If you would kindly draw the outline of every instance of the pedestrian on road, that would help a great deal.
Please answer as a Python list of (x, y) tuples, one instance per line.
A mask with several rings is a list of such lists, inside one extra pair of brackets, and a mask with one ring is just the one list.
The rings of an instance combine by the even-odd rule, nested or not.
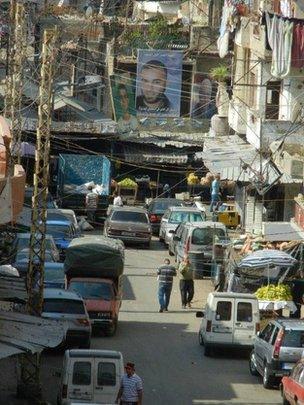
[(193, 298), (194, 294), (194, 289), (193, 272), (191, 268), (189, 258), (185, 257), (183, 261), (181, 262), (179, 266), (180, 284), (180, 289), (181, 295), (182, 307), (184, 310), (187, 306), (191, 309), (191, 302)]
[(163, 193), (165, 198), (169, 198), (170, 197), (170, 193), (171, 191), (170, 187), (168, 183), (166, 183), (163, 187)]
[(214, 212), (213, 211), (215, 207), (216, 209), (220, 202), (220, 175), (219, 173), (215, 175), (215, 179), (212, 181), (211, 188), (211, 199), (210, 212)]
[(88, 194), (86, 196), (86, 201), (85, 199), (87, 216), (89, 222), (95, 222), (95, 218), (96, 212), (98, 205), (98, 194), (93, 192), (93, 190), (92, 186), (88, 186), (88, 190), (89, 190)]
[(116, 191), (114, 191), (113, 196), (114, 197), (113, 204), (115, 206), (123, 206), (123, 202), (121, 196), (119, 195), (118, 194)]
[(120, 403), (120, 405), (141, 405), (142, 403), (143, 389), (143, 385), (142, 380), (135, 372), (135, 367), (134, 363), (128, 362), (125, 367), (126, 372), (123, 376), (121, 380), (120, 388), (117, 395), (116, 402), (117, 404)]
[(174, 266), (170, 265), (170, 261), (167, 257), (164, 261), (164, 265), (158, 268), (157, 273), (159, 282), (158, 293), (158, 298), (160, 307), (159, 312), (168, 311), (168, 307), (169, 305), (173, 282), (173, 277), (176, 276), (176, 270)]

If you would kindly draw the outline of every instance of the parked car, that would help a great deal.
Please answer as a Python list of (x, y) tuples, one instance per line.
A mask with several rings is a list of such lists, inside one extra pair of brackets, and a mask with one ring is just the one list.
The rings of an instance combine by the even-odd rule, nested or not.
[(74, 211), (70, 209), (66, 209), (58, 208), (56, 209), (48, 209), (47, 212), (47, 218), (50, 220), (55, 219), (62, 220), (66, 220), (70, 221), (73, 225), (76, 231), (77, 237), (81, 236), (81, 231), (78, 224), (76, 215)]
[(66, 247), (68, 247), (72, 239), (76, 237), (77, 233), (73, 224), (68, 220), (52, 220), (48, 219), (46, 223), (46, 230), (47, 234), (49, 234), (53, 236), (56, 245), (59, 250), (60, 254), (60, 260), (64, 260)]
[(149, 247), (152, 235), (152, 231), (146, 209), (131, 207), (125, 206), (127, 207), (113, 207), (109, 215), (104, 224), (104, 235), (113, 238), (119, 239), (127, 243), (134, 243), (143, 244), (148, 247)]
[(105, 350), (77, 350), (73, 349), (65, 352), (57, 401), (58, 405), (71, 405), (75, 403), (106, 404), (114, 404), (120, 387), (120, 383), (124, 370), (123, 357), (121, 353), (117, 351)]
[(161, 220), (159, 235), (159, 240), (164, 243), (168, 245), (171, 238), (172, 238), (173, 234), (171, 231), (175, 231), (178, 225), (183, 222), (201, 222), (206, 220), (206, 215), (202, 212), (196, 208), (188, 207), (171, 207), (166, 210)]
[(214, 348), (229, 347), (233, 347), (248, 348), (252, 347), (255, 335), (259, 329), (259, 324), (260, 320), (259, 316), (258, 301), (254, 295), (250, 294), (226, 292), (213, 292), (208, 295), (206, 305), (204, 311), (197, 312), (196, 316), (202, 319), (199, 331), (199, 343), (204, 346), (204, 352), (205, 356), (211, 356)]
[(161, 220), (165, 212), (169, 207), (178, 206), (183, 206), (185, 205), (183, 201), (173, 198), (156, 198), (151, 201), (147, 207), (148, 214), (149, 218), (152, 228), (152, 230), (154, 234), (158, 234), (159, 233), (160, 225)]
[(260, 374), (263, 378), (263, 386), (270, 389), (275, 383), (277, 379), (290, 374), (291, 370), (295, 364), (302, 356), (304, 348), (304, 323), (302, 320), (281, 318), (275, 320), (271, 320), (259, 334), (255, 339), (253, 349), (250, 356), (249, 368), (252, 375), (256, 375)]
[(64, 289), (65, 287), (65, 279), (64, 264), (62, 263), (57, 263), (45, 262), (44, 267), (44, 287), (49, 288), (55, 288)]
[(194, 222), (182, 223), (173, 235), (173, 239), (176, 241), (175, 252), (176, 261), (178, 265), (188, 255), (193, 271), (197, 274), (197, 278), (211, 275), (212, 265), (215, 263), (221, 263), (223, 260), (228, 240), (228, 236), (226, 228), (222, 223), (208, 221), (203, 222)]
[[(24, 250), (19, 250), (15, 256), (15, 259), (11, 266), (15, 267), (18, 270), (21, 277), (26, 277), (28, 270), (29, 263), (30, 251), (29, 249), (22, 249)], [(55, 259), (51, 251), (46, 251), (45, 254), (45, 263), (48, 262), (55, 262)], [(37, 259), (34, 259), (34, 263), (35, 261)]]
[(304, 359), (301, 359), (294, 367), (291, 372), (290, 376), (285, 376), (282, 378), (282, 382), (280, 387), (283, 400), (283, 405), (297, 405), (304, 404)]
[(72, 291), (68, 291), (60, 289), (46, 288), (44, 291), (44, 296), (42, 317), (53, 319), (61, 320), (66, 323), (66, 331), (65, 344), (69, 346), (74, 346), (76, 345), (80, 348), (89, 348), (91, 340), (91, 326), (88, 314), (84, 304), (84, 302), (80, 295)]
[[(12, 260), (15, 260), (15, 256), (17, 252), (25, 249), (29, 249), (30, 245), (30, 238), (31, 234), (29, 233), (17, 233), (15, 238), (12, 244), (11, 251), (11, 256)], [(59, 256), (59, 251), (52, 236), (47, 234), (45, 237), (46, 249), (46, 251), (50, 253), (54, 259), (54, 261), (59, 261), (60, 255)]]

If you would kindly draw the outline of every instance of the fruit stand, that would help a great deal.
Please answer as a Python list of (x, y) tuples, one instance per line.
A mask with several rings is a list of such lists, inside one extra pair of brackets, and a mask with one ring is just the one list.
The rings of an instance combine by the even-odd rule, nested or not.
[(138, 186), (136, 182), (129, 178), (127, 178), (117, 183), (117, 191), (118, 193), (121, 197), (124, 204), (129, 205), (134, 205), (137, 199), (137, 196)]

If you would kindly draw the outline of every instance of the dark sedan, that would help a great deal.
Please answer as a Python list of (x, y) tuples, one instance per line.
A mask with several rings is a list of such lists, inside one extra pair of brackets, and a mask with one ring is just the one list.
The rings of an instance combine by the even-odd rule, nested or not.
[(172, 198), (157, 198), (152, 200), (149, 204), (147, 208), (149, 219), (151, 224), (152, 230), (154, 234), (158, 234), (159, 232), (161, 219), (165, 212), (169, 207), (178, 206), (185, 206), (184, 201)]

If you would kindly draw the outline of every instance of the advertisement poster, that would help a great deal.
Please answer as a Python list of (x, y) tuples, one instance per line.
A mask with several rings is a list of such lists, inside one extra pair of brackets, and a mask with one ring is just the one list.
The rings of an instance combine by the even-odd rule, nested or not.
[(128, 133), (132, 131), (134, 132), (138, 131), (138, 121), (136, 117), (135, 100), (135, 82), (129, 73), (124, 73), (111, 76), (111, 83), (112, 99), (115, 119), (117, 123), (119, 133)]
[(208, 75), (200, 73), (195, 73), (193, 76), (193, 81), (192, 86), (191, 97), (190, 114), (191, 118), (200, 119), (211, 119), (212, 116), (217, 113), (216, 104), (216, 98), (217, 86), (216, 82), (212, 81)]
[(136, 108), (138, 116), (163, 117), (180, 117), (180, 112), (182, 75), (182, 63), (183, 53), (178, 51), (156, 50), (138, 50), (137, 70), (136, 91)]

